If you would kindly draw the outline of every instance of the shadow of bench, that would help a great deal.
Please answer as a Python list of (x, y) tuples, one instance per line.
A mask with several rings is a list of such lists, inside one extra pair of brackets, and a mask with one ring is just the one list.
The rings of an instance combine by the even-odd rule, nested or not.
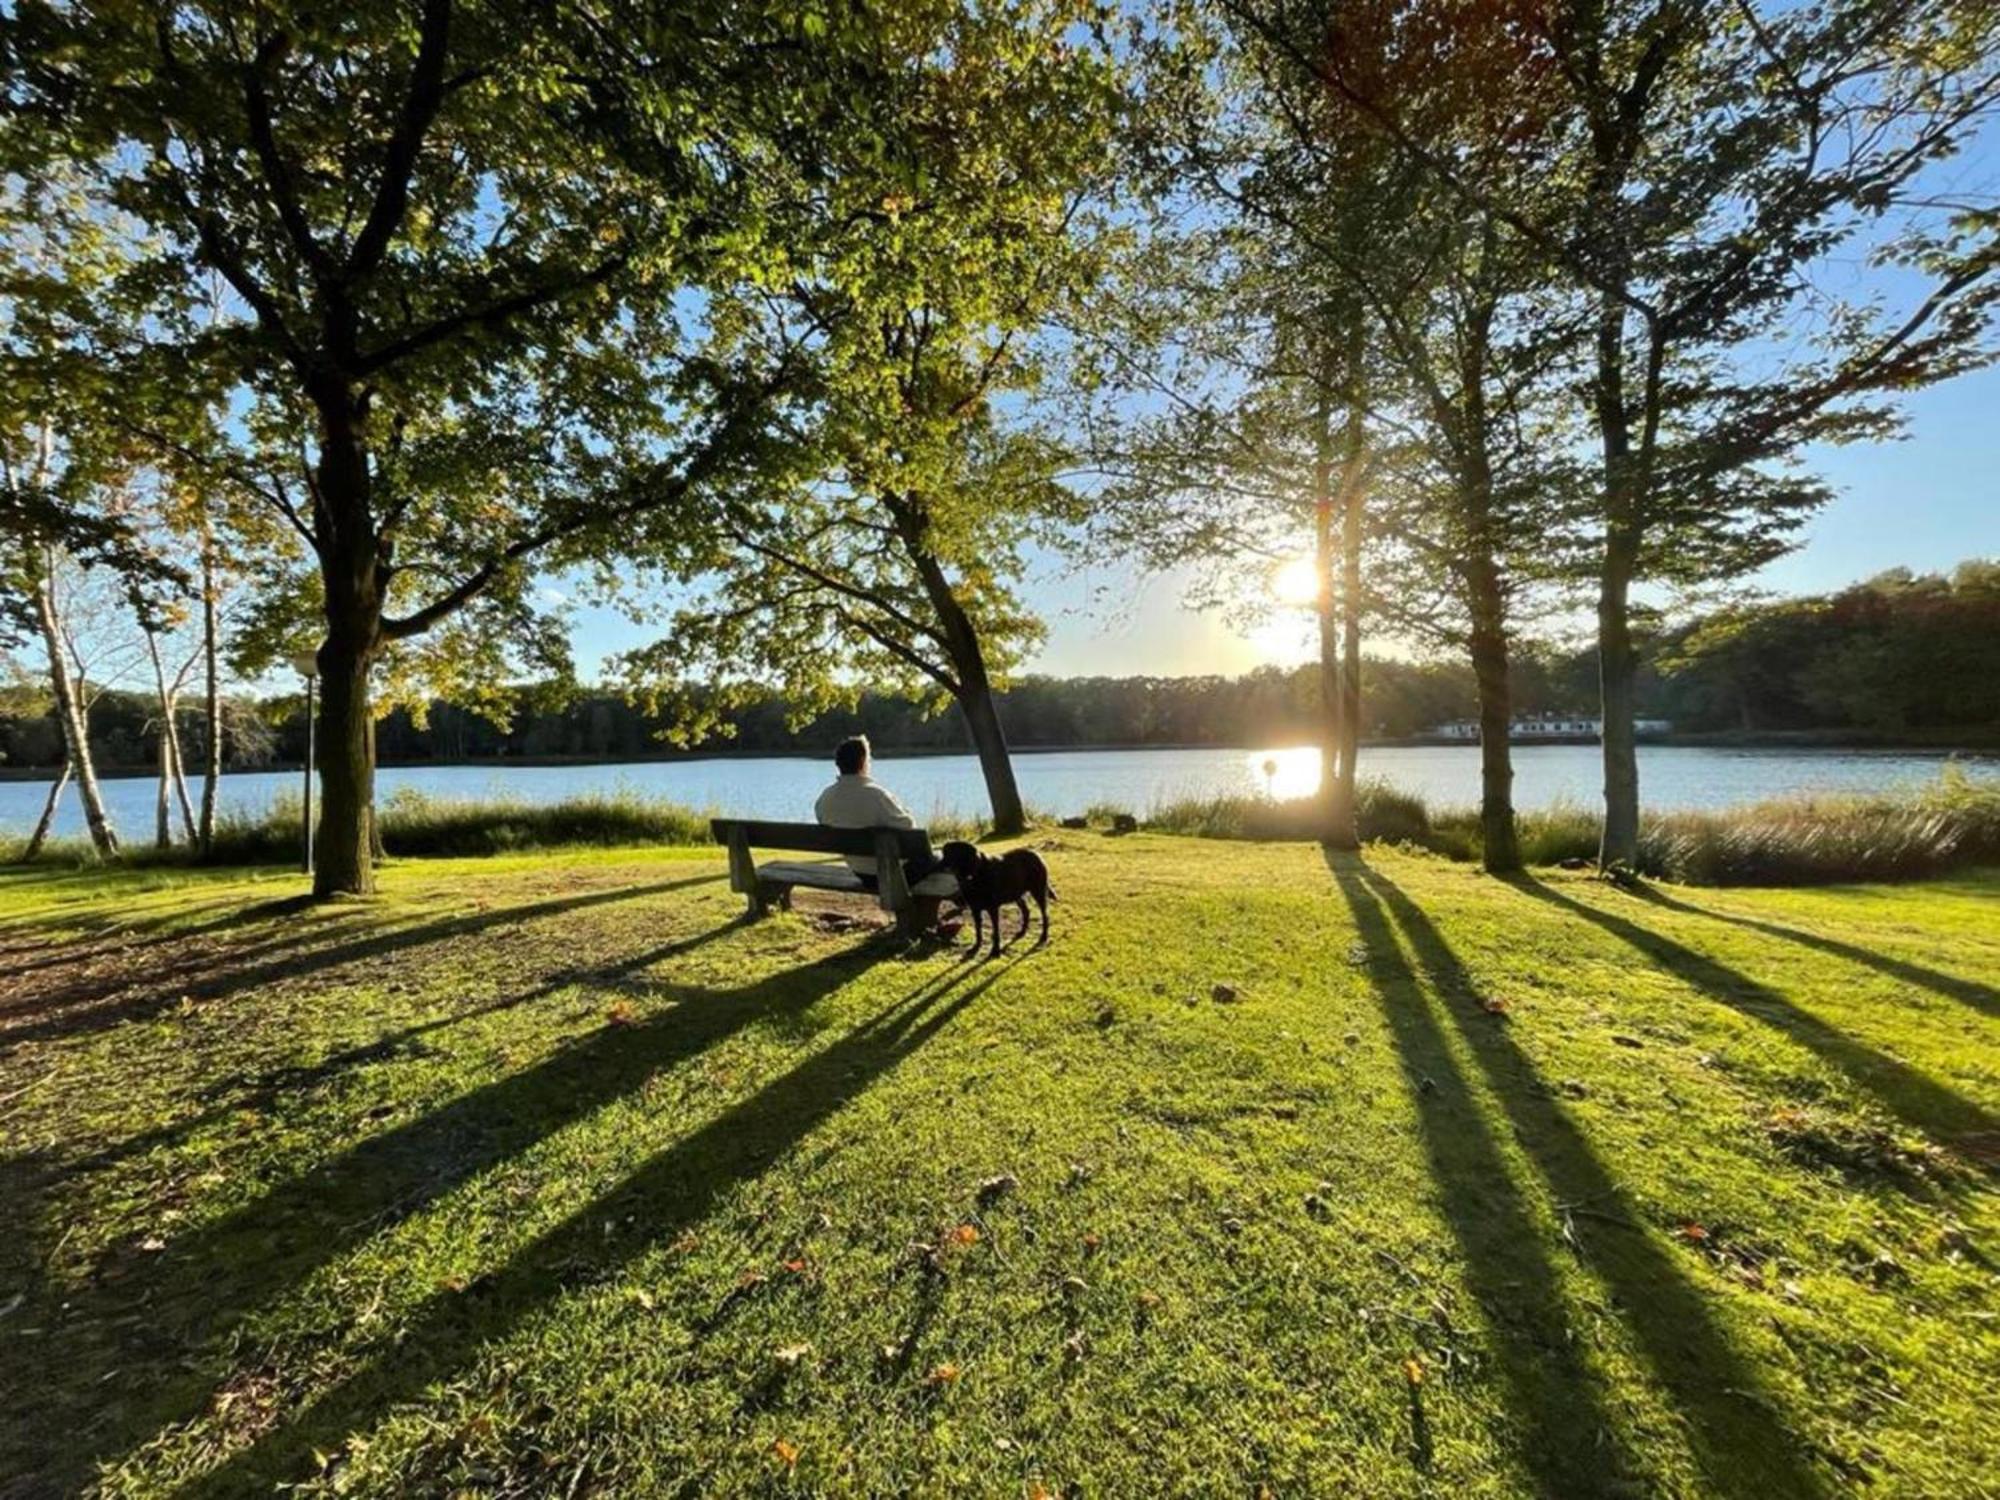
[[(958, 898), (957, 880), (946, 872), (933, 873), (912, 886), (905, 877), (905, 861), (933, 858), (928, 832), (920, 829), (836, 829), (817, 824), (712, 818), (711, 835), (728, 849), (731, 889), (745, 896), (749, 917), (763, 917), (774, 904), (789, 910), (792, 890), (799, 887), (849, 894), (874, 894), (880, 906), (894, 915), (898, 932), (911, 938), (935, 927), (942, 902)], [(754, 860), (753, 848), (835, 856), (866, 856), (875, 859), (877, 872), (874, 891), (841, 860)]]

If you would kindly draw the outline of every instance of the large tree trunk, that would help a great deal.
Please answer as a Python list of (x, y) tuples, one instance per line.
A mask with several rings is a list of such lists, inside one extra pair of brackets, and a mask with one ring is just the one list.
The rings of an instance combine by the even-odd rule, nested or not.
[(324, 587), (327, 636), (318, 653), (321, 699), (315, 746), (321, 789), (319, 827), (315, 847), (314, 890), (317, 896), (373, 893), (374, 879), (371, 838), (374, 778), (368, 677), (381, 643), (385, 562), (370, 505), (370, 475), (362, 406), (344, 389), (319, 401), (324, 434), (317, 471), (319, 521), (316, 542)]
[(366, 732), (370, 711), (368, 693), (369, 660), (347, 643), (330, 640), (319, 650), (320, 700), (315, 747), (320, 787), (318, 829), (315, 837), (314, 894), (370, 894), (374, 888), (374, 864), (370, 839), (374, 770)]
[(223, 756), (222, 719), (218, 663), (219, 647), (218, 608), (211, 527), (204, 515), (200, 560), (202, 573), (204, 697), (203, 703), (205, 771), (197, 838), (201, 852), (206, 856), (212, 849)]
[(937, 619), (956, 682), (950, 689), (962, 708), (979, 759), (992, 810), (994, 833), (1012, 837), (1026, 831), (1026, 819), (976, 626), (962, 606), (941, 564), (925, 543), (925, 519), (917, 503), (884, 497)]
[(67, 786), (71, 776), (70, 763), (66, 757), (59, 768), (56, 779), (52, 782), (41, 813), (20, 856), (21, 863), (31, 862), (38, 857), (51, 831), (62, 793)]
[(1013, 772), (1010, 757), (993, 694), (981, 664), (974, 680), (961, 670), (962, 689), (959, 698), (974, 743), (992, 809), (994, 833), (1016, 836), (1026, 830), (1025, 812)]
[(1600, 869), (1635, 868), (1638, 860), (1639, 784), (1636, 749), (1635, 706), (1637, 662), (1630, 631), (1629, 588), (1636, 561), (1636, 541), (1616, 528), (1607, 534), (1598, 601), (1598, 626), (1605, 812), (1599, 856)]
[(1521, 861), (1511, 794), (1511, 702), (1509, 684), (1509, 648), (1497, 575), (1489, 562), (1474, 562), (1470, 651), (1477, 686), (1481, 740), (1481, 818), (1483, 867), (1491, 873), (1507, 873), (1520, 869)]
[(37, 617), (48, 658), (52, 690), (70, 771), (76, 780), (90, 838), (101, 857), (116, 857), (119, 847), (116, 833), (105, 809), (90, 750), (85, 706), (71, 668), (62, 632), (55, 591), (53, 552), (45, 547), (36, 588)]

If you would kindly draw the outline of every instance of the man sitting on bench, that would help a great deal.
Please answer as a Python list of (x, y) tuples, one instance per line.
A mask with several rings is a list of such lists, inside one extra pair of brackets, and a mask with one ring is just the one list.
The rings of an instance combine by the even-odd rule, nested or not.
[[(877, 782), (869, 774), (872, 762), (871, 746), (864, 735), (843, 740), (834, 754), (838, 777), (818, 795), (815, 806), (816, 821), (824, 826), (847, 829), (912, 828), (916, 826), (911, 814), (889, 790)], [(876, 890), (876, 860), (871, 856), (845, 855), (844, 860), (869, 890)], [(913, 886), (940, 867), (935, 857), (905, 860), (905, 878)]]

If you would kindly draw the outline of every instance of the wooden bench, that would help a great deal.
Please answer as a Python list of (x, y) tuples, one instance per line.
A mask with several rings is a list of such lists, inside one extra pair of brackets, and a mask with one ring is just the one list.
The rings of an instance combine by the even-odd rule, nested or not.
[(730, 888), (746, 897), (749, 916), (762, 917), (774, 904), (789, 910), (792, 889), (799, 886), (844, 893), (866, 893), (867, 885), (842, 861), (754, 861), (752, 848), (874, 857), (877, 869), (875, 894), (880, 906), (894, 914), (899, 932), (912, 937), (935, 926), (941, 902), (959, 896), (956, 878), (945, 872), (933, 873), (912, 887), (905, 878), (904, 861), (931, 857), (930, 839), (924, 830), (830, 828), (814, 823), (789, 823), (719, 818), (711, 820), (712, 836), (729, 850)]

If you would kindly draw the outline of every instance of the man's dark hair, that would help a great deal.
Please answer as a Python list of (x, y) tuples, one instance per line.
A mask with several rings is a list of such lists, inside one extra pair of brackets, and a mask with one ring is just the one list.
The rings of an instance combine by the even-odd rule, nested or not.
[(855, 736), (844, 741), (837, 747), (834, 758), (838, 771), (843, 774), (851, 775), (860, 773), (868, 761), (872, 750), (866, 736)]

